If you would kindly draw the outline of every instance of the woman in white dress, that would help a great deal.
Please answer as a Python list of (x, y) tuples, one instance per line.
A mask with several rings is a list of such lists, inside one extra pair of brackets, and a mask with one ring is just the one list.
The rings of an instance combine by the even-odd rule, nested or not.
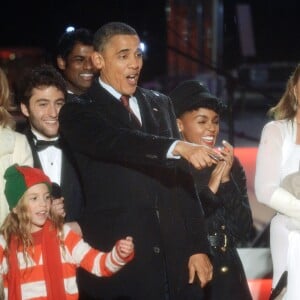
[(281, 182), (286, 176), (299, 170), (300, 156), (300, 108), (299, 104), (300, 98), (300, 63), (288, 80), (285, 92), (278, 103), (270, 109), (269, 114), (274, 119), (266, 124), (263, 128), (257, 155), (255, 181), (255, 191), (258, 201), (276, 210), (276, 214), (271, 221), (270, 234), (270, 244), (273, 263), (273, 281), (272, 286), (275, 287), (284, 271), (287, 269), (287, 260), (289, 245), (289, 232), (296, 229), (300, 229), (300, 201), (292, 194), (285, 189), (281, 187)]
[(27, 165), (32, 166), (33, 164), (32, 156), (29, 144), (25, 135), (18, 133), (14, 130), (15, 126), (15, 122), (13, 118), (8, 111), (11, 104), (10, 101), (10, 93), (8, 81), (6, 75), (0, 67), (0, 223), (1, 225), (9, 210), (8, 205), (4, 195), (4, 180), (3, 176), (6, 169), (12, 164), (17, 163), (20, 165)]

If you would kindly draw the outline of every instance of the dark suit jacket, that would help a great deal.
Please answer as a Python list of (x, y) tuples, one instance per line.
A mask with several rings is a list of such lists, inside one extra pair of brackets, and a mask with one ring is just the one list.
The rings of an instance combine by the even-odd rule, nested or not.
[(80, 223), (85, 240), (93, 246), (106, 251), (110, 250), (116, 241), (129, 235), (133, 236), (136, 252), (134, 260), (110, 279), (98, 279), (84, 272), (79, 274), (79, 287), (95, 299), (117, 299), (156, 300), (165, 299), (165, 289), (170, 289), (171, 299), (195, 299), (185, 295), (192, 294), (197, 295), (199, 300), (201, 292), (197, 286), (188, 286), (188, 259), (190, 255), (201, 252), (209, 252), (202, 217), (196, 199), (184, 199), (178, 191), (175, 160), (166, 159), (166, 152), (178, 136), (176, 121), (169, 97), (155, 92), (138, 88), (135, 95), (139, 105), (143, 124), (140, 128), (135, 121), (131, 122), (128, 113), (121, 103), (95, 82), (84, 96), (82, 103), (67, 103), (61, 110), (59, 119), (62, 137), (66, 139), (75, 156), (82, 176), (86, 202), (86, 208)]
[[(75, 167), (70, 154), (66, 146), (61, 142), (62, 154), (61, 182), (62, 195), (64, 198), (64, 202), (66, 214), (65, 221), (72, 221), (76, 220), (80, 217), (84, 203), (83, 198), (83, 194), (79, 177), (78, 173)], [(32, 151), (33, 159), (34, 163), (34, 167), (42, 169), (42, 167), (35, 145), (32, 132), (30, 128), (26, 128), (24, 133), (27, 138)]]

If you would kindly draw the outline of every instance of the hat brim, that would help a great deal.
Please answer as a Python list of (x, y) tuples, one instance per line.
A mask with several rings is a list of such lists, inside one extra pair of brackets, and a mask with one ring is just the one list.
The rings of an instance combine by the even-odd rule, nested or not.
[(210, 109), (214, 111), (218, 114), (219, 114), (223, 111), (225, 107), (223, 103), (216, 97), (208, 93), (202, 93), (200, 98), (198, 94), (188, 98), (187, 101), (181, 102), (181, 105), (179, 105), (175, 106), (175, 112), (177, 117), (179, 117), (186, 112), (198, 109), (199, 108), (205, 108)]

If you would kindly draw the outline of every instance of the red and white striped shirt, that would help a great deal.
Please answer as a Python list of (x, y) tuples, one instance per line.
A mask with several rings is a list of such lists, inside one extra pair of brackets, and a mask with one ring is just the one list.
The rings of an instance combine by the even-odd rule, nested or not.
[[(64, 282), (64, 286), (67, 300), (73, 300), (78, 299), (78, 290), (76, 282), (76, 269), (80, 267), (97, 276), (102, 277), (110, 276), (115, 273), (124, 266), (127, 262), (131, 260), (132, 256), (125, 260), (120, 257), (117, 252), (114, 246), (111, 252), (102, 252), (93, 248), (82, 239), (78, 234), (71, 230), (68, 225), (63, 225), (64, 239), (64, 249), (60, 246), (61, 259)], [(26, 264), (24, 259), (23, 252), (19, 252), (17, 256), (21, 272), (21, 291), (22, 299), (27, 299), (42, 300), (47, 299), (47, 293), (45, 280), (44, 276), (43, 261), (41, 250), (41, 244), (33, 246), (30, 250), (31, 254)], [(3, 283), (4, 287), (5, 299), (8, 299), (8, 290), (7, 277), (8, 271), (7, 260), (3, 252), (6, 246), (6, 242), (1, 234), (0, 237), (0, 273), (3, 277)]]

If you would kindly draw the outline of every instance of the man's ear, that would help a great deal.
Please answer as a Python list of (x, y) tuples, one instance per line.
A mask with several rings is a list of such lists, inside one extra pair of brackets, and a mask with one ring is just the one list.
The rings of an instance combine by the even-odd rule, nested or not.
[(65, 70), (66, 66), (65, 60), (60, 56), (58, 56), (56, 60), (57, 61), (57, 65), (60, 70)]
[(21, 112), (27, 117), (29, 117), (29, 112), (27, 106), (23, 103), (20, 104)]
[(99, 52), (95, 51), (94, 51), (91, 56), (91, 58), (92, 62), (96, 69), (100, 70), (103, 66), (104, 65), (104, 61), (103, 57)]

